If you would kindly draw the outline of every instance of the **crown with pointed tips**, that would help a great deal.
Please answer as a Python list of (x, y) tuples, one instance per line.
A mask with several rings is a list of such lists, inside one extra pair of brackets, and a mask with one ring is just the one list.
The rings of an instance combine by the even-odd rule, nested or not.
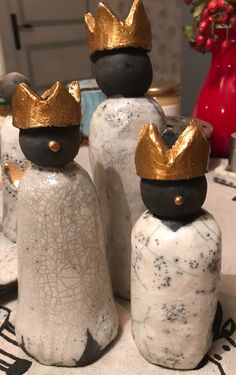
[(210, 147), (205, 135), (201, 127), (196, 120), (192, 120), (171, 149), (167, 148), (156, 126), (152, 124), (145, 124), (140, 133), (135, 156), (135, 161), (137, 173), (142, 179), (157, 180), (186, 180), (202, 176), (206, 173), (209, 159)]
[(89, 49), (90, 55), (97, 51), (109, 50), (128, 47), (142, 48), (147, 51), (151, 51), (152, 37), (150, 23), (141, 0), (134, 0), (132, 7), (128, 16), (124, 22), (117, 17), (108, 6), (101, 2), (99, 3), (95, 20), (91, 13), (88, 13), (84, 16), (88, 31)]
[(20, 129), (27, 129), (52, 126), (57, 127), (66, 127), (72, 125), (79, 125), (81, 118), (80, 95), (80, 89), (78, 81), (73, 81), (68, 91), (66, 87), (62, 83), (58, 82), (55, 84), (41, 96), (34, 93), (28, 85), (24, 83), (22, 83), (16, 87), (12, 100), (13, 124), (16, 127)]

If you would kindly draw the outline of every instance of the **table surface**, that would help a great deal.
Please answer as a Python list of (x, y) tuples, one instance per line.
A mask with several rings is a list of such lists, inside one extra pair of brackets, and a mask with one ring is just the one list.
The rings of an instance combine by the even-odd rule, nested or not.
[[(223, 235), (223, 253), (222, 274), (220, 298), (224, 313), (225, 331), (229, 332), (228, 340), (223, 337), (214, 343), (212, 350), (209, 355), (213, 362), (209, 361), (206, 366), (199, 370), (195, 371), (187, 371), (183, 374), (216, 375), (236, 375), (236, 338), (236, 301), (236, 250), (235, 252), (236, 228), (235, 222), (236, 214), (236, 203), (233, 199), (236, 195), (236, 189), (228, 187), (218, 184), (213, 181), (214, 175), (214, 168), (222, 161), (216, 160), (212, 160), (210, 167), (210, 171), (207, 176), (208, 182), (208, 193), (204, 208), (211, 212), (215, 217), (221, 227)], [(26, 374), (32, 375), (69, 375), (71, 374), (78, 375), (157, 375), (173, 374), (179, 375), (184, 373), (181, 371), (174, 371), (158, 367), (148, 363), (139, 353), (132, 338), (131, 332), (130, 311), (130, 306), (129, 302), (118, 299), (116, 302), (120, 323), (120, 333), (118, 338), (107, 351), (103, 357), (95, 363), (85, 368), (71, 369), (58, 368), (43, 366), (35, 362), (24, 354), (19, 348), (12, 348), (8, 342), (0, 339), (0, 347), (6, 351), (13, 353), (20, 358), (26, 358), (33, 362)], [(0, 304), (7, 306), (12, 310), (11, 319), (13, 325), (16, 303), (16, 296), (13, 294), (0, 299)], [(76, 159), (84, 168), (90, 171), (88, 157), (88, 147), (82, 147)], [(217, 361), (215, 355), (219, 354), (221, 359)], [(228, 345), (226, 351), (222, 348)]]

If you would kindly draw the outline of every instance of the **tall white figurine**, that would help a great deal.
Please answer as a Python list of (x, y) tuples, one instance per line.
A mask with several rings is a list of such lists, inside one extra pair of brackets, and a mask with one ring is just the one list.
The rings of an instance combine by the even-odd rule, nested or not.
[(115, 294), (126, 298), (130, 298), (130, 268), (131, 248), (130, 237), (132, 226), (144, 210), (144, 206), (140, 196), (139, 181), (135, 173), (134, 156), (138, 135), (142, 124), (146, 121), (155, 122), (159, 130), (163, 130), (165, 126), (164, 114), (159, 104), (151, 98), (145, 94), (151, 85), (152, 79), (152, 67), (148, 54), (151, 49), (151, 27), (141, 0), (135, 0), (127, 18), (123, 23), (104, 3), (99, 3), (95, 19), (89, 12), (85, 18), (87, 24), (90, 53), (94, 68), (94, 73), (99, 87), (109, 98), (100, 104), (94, 113), (91, 121), (89, 138), (90, 148), (90, 161), (95, 185), (97, 189), (106, 230), (107, 242), (107, 251), (109, 259), (112, 282)]
[[(22, 152), (19, 145), (19, 129), (12, 127), (12, 116), (8, 114), (1, 128), (1, 157), (2, 187), (2, 233), (0, 233), (0, 287), (1, 293), (6, 293), (17, 287), (16, 280), (17, 282), (16, 241), (16, 227), (17, 205), (17, 196), (19, 181), (23, 174), (25, 169), (29, 163)], [(27, 79), (22, 75), (18, 73), (10, 73), (0, 79), (0, 94), (10, 105), (12, 96), (17, 85), (23, 82), (27, 82)]]
[(27, 159), (32, 162), (32, 167), (27, 170), (20, 182), (18, 195), (17, 246), (18, 254), (19, 298), (16, 317), (16, 334), (18, 342), (25, 352), (43, 364), (49, 365), (74, 367), (87, 365), (98, 359), (107, 345), (116, 337), (118, 326), (105, 252), (104, 236), (96, 192), (90, 178), (85, 170), (73, 161), (79, 149), (81, 139), (79, 126), (80, 122), (80, 90), (77, 82), (72, 83), (69, 92), (59, 81), (40, 97), (23, 83), (16, 88), (12, 101), (14, 126), (20, 129), (20, 146)]
[(211, 347), (213, 335), (212, 329), (217, 305), (221, 263), (221, 232), (216, 222), (211, 214), (201, 208), (205, 200), (207, 189), (206, 174), (209, 154), (209, 145), (201, 127), (196, 122), (192, 120), (173, 146), (171, 134), (166, 140), (168, 147), (154, 125), (146, 124), (141, 131), (136, 152), (136, 161), (137, 173), (141, 178), (141, 192), (143, 200), (148, 210), (143, 213), (135, 225), (132, 232), (132, 258), (131, 301), (132, 329), (134, 340), (142, 355), (151, 363), (173, 369), (188, 370), (193, 369), (199, 364)]

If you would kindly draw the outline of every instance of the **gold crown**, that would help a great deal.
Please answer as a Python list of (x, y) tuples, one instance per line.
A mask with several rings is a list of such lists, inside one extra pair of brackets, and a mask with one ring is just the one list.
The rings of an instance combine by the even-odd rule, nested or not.
[(24, 83), (22, 83), (16, 87), (12, 100), (13, 124), (16, 127), (20, 129), (25, 129), (54, 126), (57, 127), (66, 127), (72, 125), (79, 125), (81, 118), (80, 95), (80, 89), (78, 81), (73, 81), (68, 91), (66, 87), (59, 82), (56, 83), (41, 96), (34, 93), (28, 85)]
[(145, 124), (141, 130), (139, 137), (135, 158), (137, 173), (141, 178), (153, 180), (184, 180), (202, 176), (206, 173), (209, 159), (210, 147), (205, 135), (201, 127), (196, 120), (192, 120), (178, 139), (175, 144), (171, 149), (168, 149), (163, 140), (155, 125), (151, 124)]
[(87, 13), (85, 16), (85, 21), (87, 25), (88, 32), (89, 48), (90, 55), (97, 51), (107, 50), (130, 47), (142, 48), (149, 51), (151, 50), (152, 40), (152, 36), (150, 23), (141, 0), (134, 0), (132, 7), (128, 16), (124, 22), (117, 17), (108, 6), (101, 2), (99, 3), (95, 20), (91, 13)]

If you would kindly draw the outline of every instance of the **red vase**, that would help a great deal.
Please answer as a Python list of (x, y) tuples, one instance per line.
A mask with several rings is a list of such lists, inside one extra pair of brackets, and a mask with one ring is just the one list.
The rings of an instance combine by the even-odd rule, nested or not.
[[(212, 156), (225, 157), (229, 156), (230, 136), (233, 132), (236, 132), (236, 29), (217, 29), (216, 31), (218, 38), (214, 45), (212, 52), (212, 60), (209, 72), (198, 97), (194, 111), (194, 117), (207, 121), (213, 126), (212, 145)], [(229, 47), (224, 51), (222, 47), (222, 42), (226, 40), (227, 38), (229, 42)]]

